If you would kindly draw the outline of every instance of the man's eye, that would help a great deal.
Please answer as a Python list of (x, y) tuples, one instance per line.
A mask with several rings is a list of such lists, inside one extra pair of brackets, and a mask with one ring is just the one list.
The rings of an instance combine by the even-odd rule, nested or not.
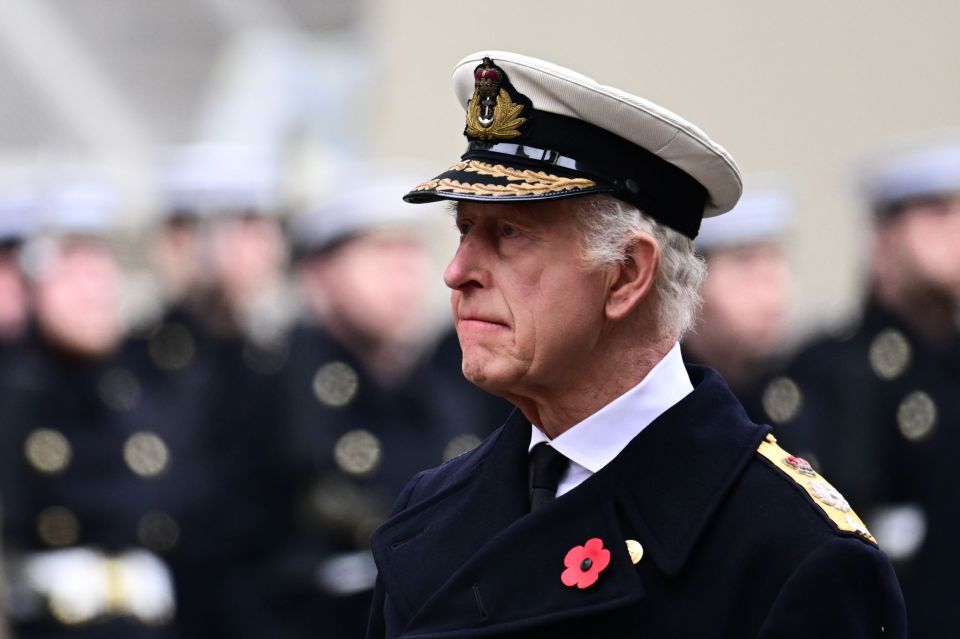
[(516, 229), (510, 226), (503, 226), (501, 230), (501, 234), (506, 238), (515, 237), (517, 233)]
[(457, 225), (461, 237), (467, 235), (471, 227), (470, 223), (464, 222), (459, 222)]

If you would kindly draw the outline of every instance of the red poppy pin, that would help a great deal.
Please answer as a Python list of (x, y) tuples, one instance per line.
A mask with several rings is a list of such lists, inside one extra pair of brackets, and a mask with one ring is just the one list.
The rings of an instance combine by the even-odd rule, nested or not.
[(565, 569), (561, 576), (561, 580), (566, 586), (571, 587), (575, 585), (580, 589), (584, 589), (594, 584), (598, 580), (599, 574), (610, 564), (610, 550), (603, 548), (603, 541), (598, 538), (592, 538), (582, 546), (576, 546), (569, 550), (564, 559)]

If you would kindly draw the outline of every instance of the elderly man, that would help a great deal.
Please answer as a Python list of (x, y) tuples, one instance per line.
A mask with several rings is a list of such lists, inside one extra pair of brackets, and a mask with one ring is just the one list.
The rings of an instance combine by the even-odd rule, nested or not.
[(466, 57), (453, 73), (457, 96), (467, 111), (468, 148), (460, 163), (406, 195), (411, 202), (454, 199), (461, 243), (445, 274), (463, 354), (463, 372), (474, 384), (512, 400), (519, 410), (478, 448), (412, 480), (400, 496), (393, 516), (372, 536), (379, 577), (369, 637), (457, 637), (490, 636), (561, 637), (843, 637), (906, 636), (903, 603), (890, 564), (844, 499), (806, 463), (780, 449), (766, 427), (751, 423), (718, 375), (709, 369), (683, 366), (677, 342), (692, 320), (704, 268), (691, 246), (702, 217), (729, 211), (741, 193), (740, 173), (729, 155), (697, 128), (659, 106), (549, 63), (510, 53), (492, 52)]

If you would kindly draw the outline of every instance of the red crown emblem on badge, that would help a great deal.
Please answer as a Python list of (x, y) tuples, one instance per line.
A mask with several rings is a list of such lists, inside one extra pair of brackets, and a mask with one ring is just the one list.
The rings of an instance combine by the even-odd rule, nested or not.
[(784, 458), (783, 462), (801, 474), (812, 477), (817, 475), (809, 462), (802, 458), (790, 455)]
[(482, 66), (477, 68), (474, 73), (475, 77), (475, 91), (484, 97), (496, 97), (501, 83), (501, 72), (493, 66), (492, 60), (488, 57), (484, 57)]

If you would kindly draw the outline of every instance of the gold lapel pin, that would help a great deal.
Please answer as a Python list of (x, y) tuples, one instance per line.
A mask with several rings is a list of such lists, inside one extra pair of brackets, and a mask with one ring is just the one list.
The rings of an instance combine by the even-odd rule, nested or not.
[(643, 555), (643, 547), (637, 540), (628, 539), (626, 542), (628, 553), (633, 564), (638, 564)]

